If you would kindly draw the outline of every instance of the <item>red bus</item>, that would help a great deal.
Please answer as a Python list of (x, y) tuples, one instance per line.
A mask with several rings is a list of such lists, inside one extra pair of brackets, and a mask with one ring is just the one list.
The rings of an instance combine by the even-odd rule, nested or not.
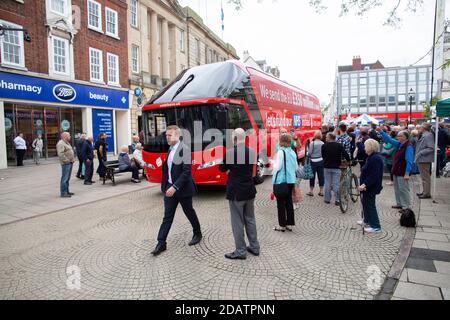
[[(299, 158), (304, 157), (306, 144), (312, 139), (315, 130), (321, 130), (322, 117), (317, 97), (270, 75), (245, 65), (235, 60), (198, 66), (185, 70), (174, 80), (153, 97), (142, 109), (142, 126), (144, 133), (144, 141), (143, 160), (148, 164), (147, 175), (150, 182), (162, 182), (162, 163), (167, 158), (168, 146), (165, 137), (165, 131), (167, 126), (176, 124), (191, 135), (192, 169), (195, 183), (201, 185), (226, 185), (227, 175), (219, 171), (217, 162), (223, 158), (228, 129), (244, 128), (249, 136), (257, 137), (257, 147), (258, 158), (255, 182), (262, 183), (265, 172), (270, 171), (270, 161), (274, 154), (280, 128), (294, 129), (301, 143), (301, 147), (297, 151)], [(212, 138), (209, 132), (212, 129), (224, 133), (224, 140)]]

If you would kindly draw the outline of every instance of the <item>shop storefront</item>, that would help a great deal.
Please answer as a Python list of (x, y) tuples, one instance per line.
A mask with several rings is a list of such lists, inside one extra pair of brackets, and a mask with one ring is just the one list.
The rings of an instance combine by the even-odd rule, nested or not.
[(6, 167), (6, 162), (10, 165), (14, 164), (15, 158), (15, 150), (13, 142), (18, 133), (22, 132), (27, 143), (27, 158), (32, 157), (32, 151), (31, 144), (38, 135), (42, 136), (44, 143), (43, 157), (49, 158), (56, 156), (56, 145), (62, 132), (66, 131), (71, 133), (73, 144), (83, 132), (96, 138), (99, 132), (107, 132), (108, 140), (108, 148), (110, 152), (116, 152), (121, 144), (128, 144), (130, 140), (130, 131), (129, 91), (125, 89), (114, 89), (81, 84), (80, 82), (66, 82), (14, 73), (0, 72), (0, 145), (1, 151), (0, 168)]

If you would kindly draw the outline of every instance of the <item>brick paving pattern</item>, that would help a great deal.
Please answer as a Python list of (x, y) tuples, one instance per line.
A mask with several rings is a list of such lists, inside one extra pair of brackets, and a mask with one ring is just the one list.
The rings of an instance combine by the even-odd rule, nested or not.
[[(351, 205), (349, 213), (341, 214), (337, 206), (324, 204), (322, 197), (307, 197), (296, 211), (296, 226), (293, 232), (280, 233), (272, 230), (277, 223), (276, 202), (269, 199), (271, 185), (268, 178), (263, 185), (258, 186), (256, 213), (261, 252), (259, 257), (248, 255), (247, 260), (237, 261), (224, 259), (224, 254), (233, 250), (234, 245), (229, 218), (229, 211), (223, 188), (201, 188), (198, 196), (194, 198), (194, 205), (201, 221), (204, 237), (199, 245), (192, 247), (187, 245), (192, 236), (192, 231), (189, 223), (179, 207), (168, 240), (168, 250), (156, 258), (150, 254), (156, 243), (156, 237), (163, 215), (162, 196), (155, 185), (138, 191), (31, 219), (0, 226), (0, 299), (372, 299), (377, 292), (369, 289), (367, 268), (374, 265), (380, 269), (383, 282), (397, 254), (405, 229), (399, 226), (397, 210), (391, 210), (393, 189), (387, 186), (378, 200), (383, 233), (364, 235), (355, 222), (359, 217), (360, 204)], [(78, 291), (67, 288), (67, 268), (74, 265), (81, 271), (81, 287)]]

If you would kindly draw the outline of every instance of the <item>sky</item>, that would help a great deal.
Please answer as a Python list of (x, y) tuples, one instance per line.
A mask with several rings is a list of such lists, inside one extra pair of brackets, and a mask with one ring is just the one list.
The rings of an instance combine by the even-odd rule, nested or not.
[[(223, 40), (230, 43), (242, 59), (244, 49), (256, 60), (266, 60), (269, 65), (279, 67), (281, 74), (281, 79), (316, 95), (322, 103), (328, 103), (333, 90), (333, 85), (337, 65), (351, 65), (353, 56), (360, 56), (363, 63), (372, 63), (378, 60), (386, 67), (407, 66), (415, 63), (429, 51), (433, 43), (434, 21), (434, 0), (424, 0), (424, 4), (416, 13), (406, 12), (403, 7), (400, 13), (402, 21), (397, 28), (382, 25), (390, 8), (389, 4), (398, 2), (390, 0), (385, 1), (388, 5), (369, 11), (363, 18), (351, 13), (339, 18), (339, 0), (324, 0), (329, 8), (321, 15), (308, 5), (309, 0), (243, 0), (244, 8), (238, 11), (227, 0), (223, 0), (224, 24)], [(220, 37), (222, 37), (221, 20), (221, 0), (178, 0), (182, 6), (188, 5), (200, 15), (205, 23)], [(431, 64), (431, 55), (427, 55), (418, 65)]]

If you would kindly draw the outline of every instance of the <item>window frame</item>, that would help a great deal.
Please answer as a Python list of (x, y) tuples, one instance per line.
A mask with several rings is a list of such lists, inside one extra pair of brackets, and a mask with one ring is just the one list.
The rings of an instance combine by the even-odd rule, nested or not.
[[(115, 54), (108, 52), (107, 53), (107, 84), (110, 85), (120, 86), (120, 77), (119, 60), (119, 56)], [(110, 57), (114, 57), (116, 62), (115, 69), (115, 74), (116, 80), (115, 82), (111, 81), (110, 80), (110, 66), (109, 61), (110, 63)]]
[[(118, 28), (119, 30), (118, 12), (108, 7), (105, 7), (105, 34), (114, 38), (119, 39), (119, 33)], [(112, 33), (108, 31), (108, 11), (114, 13), (115, 15), (115, 33)]]
[[(139, 74), (139, 46), (132, 44), (131, 49), (131, 59), (132, 59), (131, 63), (131, 67), (132, 73)], [(136, 70), (134, 69), (133, 62), (134, 57), (133, 56), (133, 49), (136, 48), (136, 54), (137, 52), (136, 61)]]
[[(71, 74), (70, 69), (70, 44), (68, 39), (67, 39), (52, 35), (51, 40), (51, 53), (52, 69), (55, 74), (68, 76)], [(65, 66), (66, 72), (57, 71), (56, 69), (55, 60), (55, 40), (63, 42), (65, 45)]]
[[(103, 66), (103, 51), (92, 47), (89, 47), (89, 66), (90, 80), (91, 82), (104, 83)], [(100, 79), (98, 79), (92, 78), (92, 52), (95, 51), (99, 53), (99, 71)]]
[[(94, 0), (87, 0), (87, 16), (88, 28), (95, 31), (102, 33), (103, 33), (102, 24), (102, 12), (101, 3), (98, 2)], [(98, 9), (98, 21), (99, 25), (100, 26), (96, 27), (90, 24), (90, 13), (89, 4), (91, 3), (97, 5)]]
[[(24, 41), (23, 36), (21, 36), (19, 31), (5, 31), (5, 33), (8, 32), (15, 32), (19, 33), (18, 37), (19, 39), (19, 48), (20, 46), (19, 55), (19, 62), (18, 64), (10, 62), (5, 61), (5, 51), (4, 46), (5, 42), (4, 40), (5, 36), (1, 36), (0, 39), (0, 46), (1, 54), (0, 52), (1, 61), (0, 65), (2, 66), (14, 68), (20, 68), (24, 69), (25, 67), (25, 62)], [(24, 28), (20, 25), (3, 20), (0, 19), (0, 24), (4, 26), (8, 26), (14, 28)]]
[(179, 29), (180, 31), (180, 39), (179, 43), (180, 47), (180, 52), (185, 52), (185, 31), (183, 29)]
[[(137, 0), (130, 0), (130, 21), (130, 25), (135, 28), (138, 28), (139, 22), (139, 13), (138, 15), (139, 9), (139, 1)], [(131, 4), (134, 3), (136, 4), (135, 9), (137, 11), (133, 12), (132, 10), (133, 6)], [(133, 15), (135, 15), (135, 24), (133, 24)]]

